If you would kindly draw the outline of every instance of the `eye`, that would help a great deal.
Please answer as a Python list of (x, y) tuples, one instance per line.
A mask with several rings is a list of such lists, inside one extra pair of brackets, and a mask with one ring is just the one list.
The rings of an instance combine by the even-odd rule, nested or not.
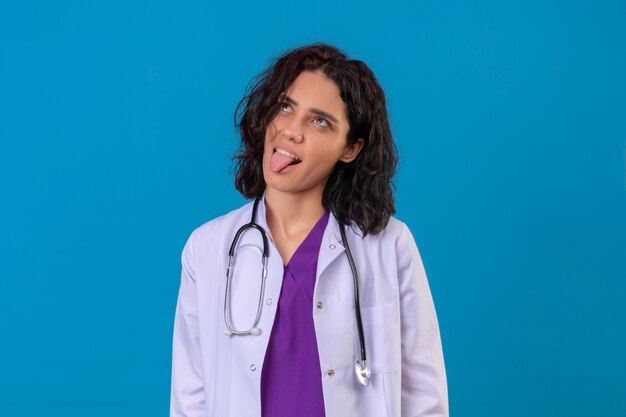
[(314, 123), (322, 127), (330, 127), (330, 123), (325, 119), (321, 117), (318, 117), (314, 119)]
[(283, 111), (290, 113), (291, 113), (291, 106), (289, 103), (285, 102), (281, 102), (279, 106), (280, 110)]

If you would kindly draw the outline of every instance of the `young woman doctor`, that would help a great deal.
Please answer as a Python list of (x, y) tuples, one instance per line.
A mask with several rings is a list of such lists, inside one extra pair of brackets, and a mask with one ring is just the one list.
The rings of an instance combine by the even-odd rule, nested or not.
[(175, 316), (170, 416), (193, 417), (315, 417), (448, 416), (447, 386), (438, 322), (423, 265), (413, 237), (405, 224), (391, 216), (395, 213), (391, 184), (398, 157), (389, 127), (384, 94), (371, 70), (361, 61), (348, 59), (345, 54), (329, 44), (312, 44), (290, 50), (276, 60), (250, 84), (234, 115), (242, 140), (237, 156), (236, 187), (251, 203), (203, 224), (191, 233), (182, 252), (182, 274)]

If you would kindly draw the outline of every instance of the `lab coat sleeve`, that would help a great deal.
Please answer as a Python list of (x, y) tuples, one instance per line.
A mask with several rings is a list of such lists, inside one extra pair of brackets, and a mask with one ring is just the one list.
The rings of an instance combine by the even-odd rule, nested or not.
[(193, 232), (185, 244), (181, 255), (182, 271), (174, 322), (171, 384), (170, 417), (207, 417), (203, 387), (203, 376), (199, 342), (198, 321), (198, 307), (197, 303), (195, 269), (193, 254)]
[(413, 237), (407, 226), (403, 223), (403, 229), (398, 239), (397, 259), (400, 299), (401, 333), (402, 366), (401, 395), (401, 417), (445, 417), (449, 416), (448, 403), (447, 384), (440, 333), (435, 309), (421, 257)]

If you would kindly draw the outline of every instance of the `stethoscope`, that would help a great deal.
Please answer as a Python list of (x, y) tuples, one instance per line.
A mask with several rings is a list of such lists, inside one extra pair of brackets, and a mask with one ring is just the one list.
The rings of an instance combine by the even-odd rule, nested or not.
[[(226, 284), (224, 308), (224, 318), (227, 329), (224, 334), (231, 336), (235, 335), (239, 336), (260, 334), (260, 329), (257, 327), (259, 322), (263, 305), (264, 293), (267, 274), (268, 248), (268, 239), (265, 230), (256, 221), (257, 210), (260, 200), (258, 198), (254, 201), (251, 219), (249, 223), (243, 225), (236, 233), (230, 247), (226, 279)], [(235, 250), (242, 233), (251, 228), (256, 229), (261, 233), (263, 240), (261, 282), (261, 287), (256, 315), (253, 325), (247, 330), (239, 331), (234, 329), (231, 323), (230, 316), (230, 290), (233, 273)], [(339, 226), (343, 242), (354, 280), (354, 295), (355, 313), (359, 336), (359, 340), (361, 353), (361, 360), (355, 361), (355, 372), (358, 382), (364, 386), (368, 386), (370, 381), (370, 370), (367, 366), (366, 361), (366, 356), (365, 341), (359, 302), (359, 297), (358, 274), (347, 240), (343, 224), (339, 221)]]

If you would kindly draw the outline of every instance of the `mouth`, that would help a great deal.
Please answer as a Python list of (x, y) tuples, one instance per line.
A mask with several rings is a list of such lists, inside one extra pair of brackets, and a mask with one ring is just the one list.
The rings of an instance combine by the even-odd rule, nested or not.
[(273, 172), (277, 173), (281, 171), (287, 167), (293, 165), (297, 165), (303, 161), (296, 155), (283, 149), (279, 148), (275, 148), (271, 158), (270, 168)]
[(302, 160), (296, 155), (284, 150), (280, 148), (277, 148), (273, 151), (282, 155), (290, 157), (293, 161), (292, 165), (293, 164), (296, 164), (302, 162)]

